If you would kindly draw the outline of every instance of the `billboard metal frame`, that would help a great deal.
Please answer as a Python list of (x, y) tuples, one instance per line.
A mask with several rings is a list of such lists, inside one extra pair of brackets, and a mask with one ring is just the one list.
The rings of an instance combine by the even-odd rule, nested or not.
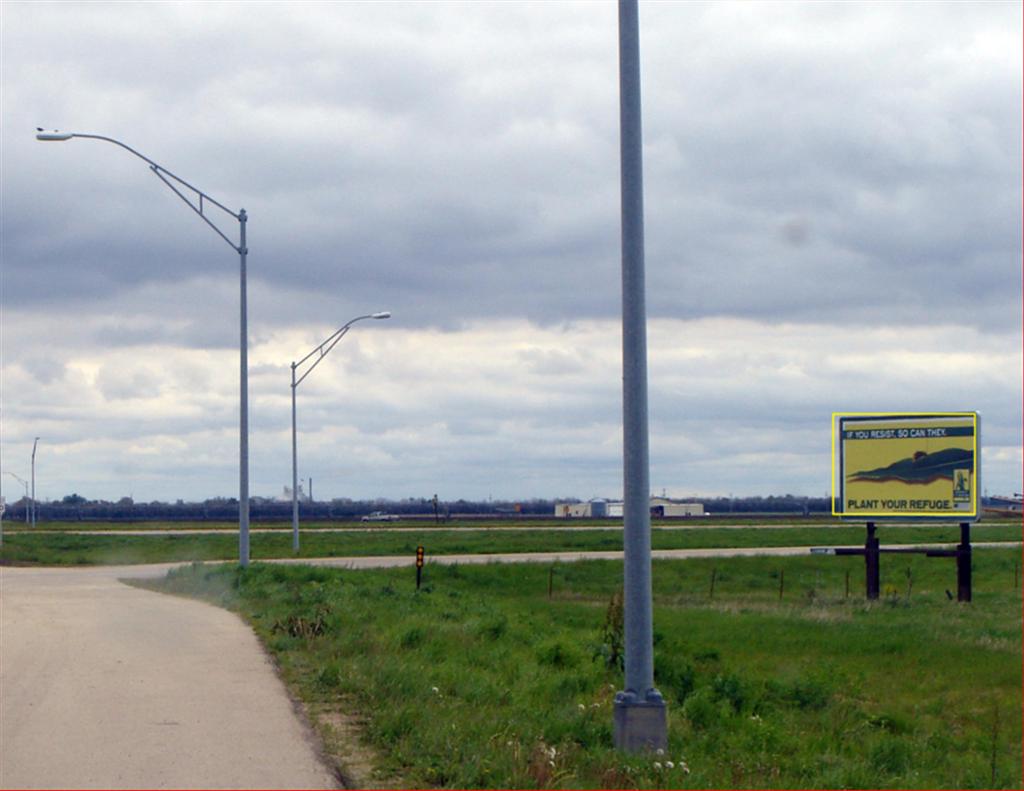
[[(953, 411), (949, 412), (832, 412), (832, 483), (833, 487), (832, 514), (845, 520), (859, 521), (958, 522), (975, 522), (981, 517), (981, 416), (975, 411)], [(929, 421), (945, 421), (970, 419), (973, 431), (970, 497), (971, 510), (954, 509), (935, 511), (906, 509), (898, 510), (888, 509), (847, 511), (847, 485), (845, 468), (846, 452), (844, 431), (851, 430), (851, 424), (865, 423), (880, 424), (892, 424), (892, 430), (904, 430), (909, 422), (917, 427), (926, 426)], [(905, 436), (890, 439), (904, 439)]]

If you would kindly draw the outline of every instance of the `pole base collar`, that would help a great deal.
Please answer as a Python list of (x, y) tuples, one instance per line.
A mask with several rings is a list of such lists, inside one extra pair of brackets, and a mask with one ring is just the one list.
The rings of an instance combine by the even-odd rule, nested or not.
[(665, 702), (659, 697), (640, 701), (635, 695), (625, 696), (621, 695), (616, 698), (613, 709), (614, 742), (615, 748), (628, 753), (653, 752), (667, 749), (667, 708)]

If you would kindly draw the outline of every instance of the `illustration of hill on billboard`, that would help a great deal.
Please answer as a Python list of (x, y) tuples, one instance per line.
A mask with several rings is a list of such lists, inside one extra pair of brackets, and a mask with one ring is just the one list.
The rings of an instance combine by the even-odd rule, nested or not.
[(979, 474), (980, 462), (979, 421), (977, 412), (948, 413), (833, 413), (833, 513), (841, 517), (875, 519), (895, 518), (976, 520), (979, 514)]

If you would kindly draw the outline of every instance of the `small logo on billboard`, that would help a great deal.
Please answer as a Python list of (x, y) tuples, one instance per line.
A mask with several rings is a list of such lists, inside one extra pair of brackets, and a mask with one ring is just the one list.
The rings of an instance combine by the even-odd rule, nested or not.
[(971, 487), (970, 480), (971, 474), (969, 469), (957, 469), (953, 471), (953, 501), (957, 503), (967, 503), (971, 502)]

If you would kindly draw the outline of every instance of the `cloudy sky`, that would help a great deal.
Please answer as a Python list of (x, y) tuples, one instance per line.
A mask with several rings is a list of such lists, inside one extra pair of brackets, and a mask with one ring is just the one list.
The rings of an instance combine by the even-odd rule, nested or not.
[[(236, 211), (248, 211), (252, 495), (278, 496), (290, 478), (290, 364), (355, 315), (390, 309), (392, 320), (359, 323), (298, 390), (300, 477), (313, 477), (316, 497), (523, 498), (621, 496), (621, 359), (616, 6), (612, 2), (396, 3), (209, 2), (91, 3), (2, 2), (2, 491), (16, 499), (38, 434), (37, 493), (46, 500), (77, 492), (91, 498), (192, 499), (238, 495), (238, 256), (134, 156), (101, 141), (35, 142), (35, 126), (117, 137)], [(797, 3), (641, 3), (652, 487), (675, 496), (790, 493), (823, 496), (829, 491), (832, 411), (977, 410), (983, 414), (983, 487), (994, 495), (1021, 489), (1021, 3)]]

